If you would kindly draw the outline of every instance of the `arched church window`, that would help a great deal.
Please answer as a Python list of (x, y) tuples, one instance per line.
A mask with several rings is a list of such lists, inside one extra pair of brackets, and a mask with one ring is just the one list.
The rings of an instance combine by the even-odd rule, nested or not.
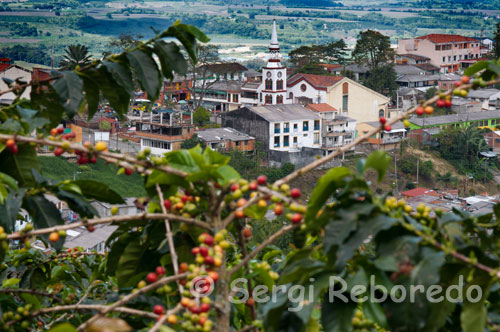
[(281, 79), (277, 80), (277, 90), (283, 90), (283, 81), (284, 80)]
[(266, 95), (265, 98), (265, 104), (272, 104), (272, 95)]
[(266, 90), (270, 90), (274, 89), (272, 87), (272, 80), (270, 79), (266, 79), (265, 84), (265, 88)]
[(277, 100), (276, 103), (279, 104), (283, 104), (283, 97), (284, 96), (281, 95), (277, 96)]

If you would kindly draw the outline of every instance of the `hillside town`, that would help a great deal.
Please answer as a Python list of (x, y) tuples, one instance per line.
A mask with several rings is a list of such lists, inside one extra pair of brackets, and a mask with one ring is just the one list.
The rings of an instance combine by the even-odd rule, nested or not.
[[(397, 87), (393, 95), (380, 93), (363, 85), (364, 79), (370, 70), (367, 65), (351, 64), (319, 63), (314, 73), (298, 72), (282, 63), (278, 32), (274, 21), (272, 28), (266, 64), (258, 71), (249, 69), (237, 62), (201, 63), (195, 73), (164, 80), (159, 100), (152, 103), (145, 92), (137, 89), (126, 121), (115, 116), (110, 105), (100, 104), (100, 110), (91, 120), (81, 117), (64, 124), (64, 133), (74, 133), (77, 143), (106, 141), (111, 148), (125, 153), (136, 154), (147, 149), (153, 155), (159, 156), (182, 148), (187, 140), (202, 144), (221, 152), (237, 151), (249, 156), (264, 152), (265, 158), (260, 161), (271, 168), (291, 164), (298, 168), (353, 142), (356, 138), (380, 126), (380, 118), (391, 118), (417, 105), (429, 89), (451, 90), (455, 82), (460, 80), (463, 70), (481, 59), (492, 50), (492, 45), (486, 41), (458, 35), (433, 34), (398, 41), (393, 64)], [(488, 158), (497, 158), (500, 146), (500, 89), (489, 88), (470, 92), (466, 97), (454, 96), (445, 114), (422, 117), (411, 117), (384, 130), (330, 163), (329, 167), (341, 165), (349, 157), (363, 155), (376, 149), (396, 153), (403, 142), (409, 141), (426, 146), (435, 143), (434, 137), (447, 128), (485, 127), (484, 138), (489, 147), (489, 152), (481, 152)], [(446, 211), (456, 208), (477, 212), (490, 211), (499, 198), (493, 193), (469, 196), (467, 192), (453, 188), (438, 191), (418, 187), (399, 193), (413, 205), (425, 202)], [(30, 69), (10, 63), (9, 59), (3, 58), (0, 64), (0, 76), (7, 79), (42, 80), (52, 75), (49, 68), (35, 67)], [(106, 236), (83, 230), (79, 233), (72, 231), (68, 236), (70, 242), (88, 249), (104, 250)], [(120, 208), (120, 215), (139, 211), (134, 203), (135, 198), (129, 198), (126, 205)], [(60, 207), (69, 222), (77, 219), (67, 206)], [(15, 97), (12, 92), (0, 96), (2, 104), (9, 104)], [(108, 216), (111, 206), (96, 202), (103, 214)], [(107, 226), (98, 232), (107, 234), (115, 230), (115, 226)], [(207, 113), (204, 120), (197, 119), (197, 112)], [(0, 80), (0, 90), (6, 89), (6, 83)], [(29, 99), (29, 87), (22, 95)]]

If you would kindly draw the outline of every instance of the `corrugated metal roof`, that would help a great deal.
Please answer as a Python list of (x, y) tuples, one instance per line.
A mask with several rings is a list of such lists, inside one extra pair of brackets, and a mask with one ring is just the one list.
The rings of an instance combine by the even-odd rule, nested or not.
[(211, 142), (225, 140), (237, 141), (250, 140), (255, 138), (232, 128), (211, 128), (209, 129), (201, 130), (196, 132), (197, 136), (201, 139), (207, 142)]
[(247, 107), (247, 109), (257, 114), (266, 120), (270, 122), (275, 122), (303, 120), (318, 120), (321, 118), (317, 114), (301, 105), (297, 104), (282, 104), (280, 105), (275, 105), (257, 106)]
[(462, 113), (447, 115), (430, 117), (422, 118), (411, 118), (409, 121), (414, 124), (420, 126), (439, 125), (453, 123), (462, 122), (483, 120), (488, 119), (495, 119), (500, 118), (500, 110), (496, 110), (494, 111), (488, 111), (476, 112)]

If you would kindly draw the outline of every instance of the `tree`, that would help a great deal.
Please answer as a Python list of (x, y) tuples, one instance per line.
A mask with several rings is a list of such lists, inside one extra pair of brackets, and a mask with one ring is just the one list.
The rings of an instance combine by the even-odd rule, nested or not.
[(385, 65), (370, 70), (367, 72), (366, 79), (363, 80), (363, 84), (371, 89), (383, 94), (388, 95), (394, 91), (398, 89), (398, 85), (396, 81), (397, 76), (393, 65)]
[(425, 99), (429, 99), (433, 97), (438, 92), (438, 88), (434, 87), (432, 87), (428, 88), (425, 92)]
[(99, 129), (105, 131), (110, 131), (111, 129), (111, 124), (109, 122), (105, 121), (101, 121), (100, 123), (99, 121)]
[(480, 152), (488, 151), (489, 147), (483, 135), (484, 131), (472, 125), (467, 126), (463, 125), (456, 128), (447, 128), (441, 131), (436, 137), (438, 144), (436, 148), (442, 157), (457, 167), (458, 171), (463, 174), (470, 174), (479, 179), (484, 178), (483, 173), (484, 171), (483, 158)]
[(203, 125), (210, 122), (210, 118), (211, 114), (209, 111), (202, 107), (198, 107), (194, 112), (193, 117), (193, 122), (199, 125)]
[(322, 45), (301, 46), (289, 52), (290, 61), (294, 64), (295, 67), (301, 67), (314, 64), (317, 64), (323, 61), (332, 62), (343, 63), (345, 59), (347, 46), (341, 38), (340, 40), (326, 44)]
[(190, 149), (195, 147), (199, 145), (200, 147), (204, 149), (206, 147), (206, 143), (202, 140), (195, 134), (189, 139), (187, 139), (182, 142), (181, 147), (183, 149)]
[[(72, 136), (59, 129), (61, 121), (71, 121), (83, 108), (95, 115), (99, 95), (104, 95), (120, 117), (126, 114), (135, 79), (153, 100), (157, 99), (163, 80), (188, 68), (178, 45), (162, 38), (176, 38), (193, 62), (198, 41), (207, 42), (208, 38), (195, 27), (177, 23), (137, 48), (95, 61), (80, 70), (62, 72), (54, 76), (22, 85), (6, 80), (17, 97), (11, 105), (1, 107), (0, 146), (0, 281), (1, 328), (8, 331), (141, 331), (173, 330), (226, 332), (259, 330), (272, 331), (481, 331), (494, 329), (500, 306), (498, 283), (500, 259), (500, 236), (497, 231), (498, 205), (489, 213), (478, 216), (458, 208), (446, 213), (421, 203), (415, 208), (386, 192), (381, 197), (372, 190), (373, 181), (365, 180), (367, 171), (373, 171), (380, 183), (393, 161), (385, 151), (374, 151), (354, 167), (330, 167), (317, 181), (311, 172), (382, 131), (382, 125), (357, 137), (356, 141), (297, 170), (287, 163), (275, 171), (282, 173), (275, 179), (261, 175), (249, 182), (230, 166), (230, 158), (206, 147), (176, 150), (161, 156), (146, 148), (135, 156), (109, 152), (105, 142), (77, 144)], [(39, 148), (48, 146), (56, 156), (76, 158), (78, 165), (111, 163), (119, 167), (118, 176), (141, 176), (145, 196), (135, 198), (132, 215), (121, 215), (117, 205), (125, 203), (123, 197), (101, 181), (69, 178), (52, 182), (41, 173)], [(107, 253), (64, 247), (77, 231), (78, 238), (94, 231), (104, 234), (112, 232), (105, 243)], [(474, 65), (468, 72), (492, 85), (498, 77), (493, 61), (490, 66)], [(79, 215), (79, 220), (66, 224), (53, 201), (57, 198)], [(312, 192), (303, 192), (290, 183), (318, 182)], [(100, 216), (91, 202), (97, 200), (110, 207), (106, 217)], [(478, 135), (469, 132), (463, 144), (480, 145)], [(415, 111), (394, 115), (387, 125), (400, 121)], [(30, 100), (18, 98), (27, 86), (32, 87)], [(269, 224), (260, 224), (266, 216), (274, 220)], [(96, 229), (111, 224), (108, 230)]]
[(494, 59), (499, 59), (500, 57), (500, 23), (497, 23), (496, 26), (496, 30), (494, 36), (494, 49), (493, 51), (494, 55)]
[(366, 64), (371, 69), (373, 69), (393, 63), (395, 53), (390, 44), (390, 38), (377, 31), (371, 30), (367, 30), (359, 33), (357, 42), (352, 55), (355, 60), (358, 64)]
[(220, 62), (218, 51), (218, 46), (210, 44), (205, 45), (199, 45), (197, 52), (197, 63), (190, 59), (188, 72), (192, 79), (192, 86), (190, 90), (194, 109), (198, 109), (201, 105), (204, 97), (209, 88), (220, 80), (216, 77), (212, 77), (214, 73), (211, 73), (209, 65)]
[(83, 45), (79, 44), (77, 45), (68, 45), (65, 50), (65, 54), (63, 59), (60, 64), (60, 70), (74, 70), (77, 66), (82, 67), (88, 65), (91, 61), (91, 56), (87, 47)]

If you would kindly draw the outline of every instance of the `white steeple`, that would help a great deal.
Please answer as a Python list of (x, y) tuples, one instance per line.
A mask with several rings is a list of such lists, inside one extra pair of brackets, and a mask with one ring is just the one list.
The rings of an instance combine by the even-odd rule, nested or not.
[(280, 50), (277, 33), (276, 20), (273, 20), (271, 39), (269, 47), (269, 56), (267, 64), (262, 70), (263, 78), (262, 86), (263, 104), (268, 105), (283, 104), (290, 103), (290, 99), (286, 99), (286, 90), (287, 86), (286, 77), (286, 68), (281, 65), (280, 58)]
[(279, 51), (279, 46), (277, 34), (276, 24), (276, 20), (274, 18), (273, 22), (272, 33), (270, 45), (270, 49), (276, 49), (276, 47)]

